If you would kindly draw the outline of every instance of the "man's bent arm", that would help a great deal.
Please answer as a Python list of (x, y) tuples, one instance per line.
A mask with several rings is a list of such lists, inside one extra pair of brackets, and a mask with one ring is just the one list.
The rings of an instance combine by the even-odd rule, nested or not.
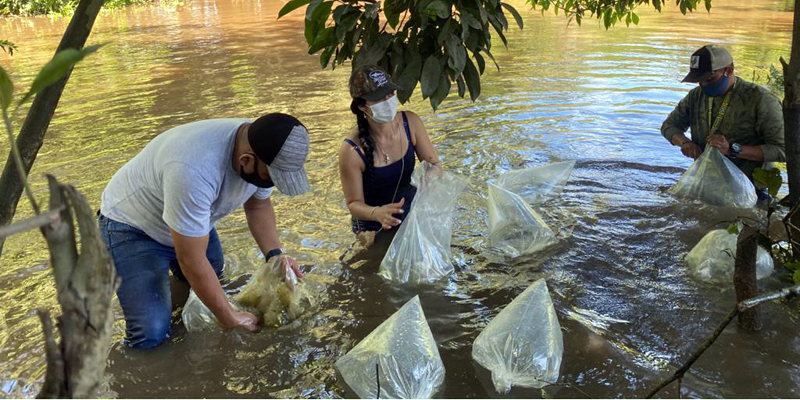
[(672, 144), (678, 146), (682, 144), (688, 139), (684, 134), (689, 128), (691, 124), (690, 102), (689, 97), (691, 94), (683, 98), (662, 124), (661, 131), (662, 135)]
[(222, 288), (218, 278), (206, 256), (209, 235), (198, 237), (190, 237), (182, 235), (174, 230), (170, 229), (177, 257), (181, 270), (199, 299), (211, 310), (224, 327), (231, 327), (236, 326), (235, 311), (230, 304)]
[(275, 211), (270, 199), (259, 199), (255, 197), (251, 197), (244, 205), (244, 209), (249, 229), (252, 235), (264, 255), (271, 250), (282, 247), (278, 236)]

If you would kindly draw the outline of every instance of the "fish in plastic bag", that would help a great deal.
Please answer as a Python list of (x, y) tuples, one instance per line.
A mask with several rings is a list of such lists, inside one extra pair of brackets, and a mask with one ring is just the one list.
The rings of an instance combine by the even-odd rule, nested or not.
[[(181, 316), (184, 325), (188, 332), (198, 332), (216, 329), (220, 327), (218, 320), (211, 310), (202, 302), (193, 290), (190, 290), (189, 296), (183, 308)], [(237, 311), (238, 308), (232, 305)]]
[(447, 172), (441, 172), (436, 176), (431, 176), (436, 172), (431, 164), (424, 161), (412, 176), (412, 182), (418, 189), (414, 198), (408, 215), (400, 227), (380, 265), (379, 274), (390, 281), (414, 284), (435, 282), (455, 271), (451, 261), (451, 252), (450, 245), (454, 210), (457, 197), (465, 189), (466, 181), (454, 174)]
[(540, 204), (546, 201), (560, 196), (574, 168), (575, 160), (551, 163), (525, 169), (509, 171), (504, 173), (498, 177), (494, 184), (506, 190), (519, 195), (530, 204)]
[(306, 289), (304, 282), (299, 281), (295, 273), (288, 265), (284, 257), (275, 257), (260, 268), (238, 295), (234, 299), (241, 306), (254, 308), (262, 321), (262, 325), (276, 327), (284, 325), (296, 319), (312, 307), (315, 302)]
[(513, 386), (532, 388), (540, 388), (557, 382), (563, 354), (563, 340), (560, 326), (545, 280), (541, 279), (532, 284), (496, 316), (479, 335), (473, 344), (472, 358), (491, 372), (493, 384), (498, 393), (507, 394)]
[(755, 187), (745, 174), (734, 164), (713, 147), (707, 146), (703, 153), (689, 168), (681, 177), (675, 185), (670, 188), (669, 192), (678, 197), (699, 200), (710, 205), (726, 207), (751, 208), (755, 206), (758, 200)]
[[(336, 361), (335, 366), (349, 387), (361, 398), (422, 399), (431, 398), (440, 388), (445, 378), (445, 370), (435, 341), (428, 325), (418, 296), (415, 296), (374, 330), (345, 355)], [(376, 365), (378, 366), (377, 376), (380, 382), (380, 393), (377, 394)]]
[[(692, 276), (696, 279), (704, 282), (729, 284), (733, 282), (738, 235), (731, 233), (724, 229), (719, 229), (712, 231), (705, 235), (687, 255), (685, 260), (690, 269)], [(761, 279), (772, 274), (774, 267), (774, 262), (769, 252), (762, 247), (758, 245), (756, 260), (756, 271), (757, 279)]]
[(489, 242), (491, 246), (500, 250), (512, 257), (533, 253), (555, 242), (557, 237), (540, 216), (520, 195), (511, 192), (493, 184), (489, 183), (488, 199), (489, 221)]

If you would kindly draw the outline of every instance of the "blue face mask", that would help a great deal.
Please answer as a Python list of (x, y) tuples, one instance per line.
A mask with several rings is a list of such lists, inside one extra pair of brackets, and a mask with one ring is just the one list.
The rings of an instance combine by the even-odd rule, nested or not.
[(729, 79), (729, 77), (724, 75), (716, 83), (709, 85), (705, 86), (701, 86), (702, 91), (708, 96), (713, 97), (717, 97), (722, 96), (727, 88)]

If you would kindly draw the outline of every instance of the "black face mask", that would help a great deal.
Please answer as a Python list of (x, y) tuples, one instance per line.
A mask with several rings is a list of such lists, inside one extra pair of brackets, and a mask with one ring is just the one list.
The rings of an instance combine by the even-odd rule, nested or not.
[(244, 169), (240, 165), (240, 170), (239, 175), (243, 180), (260, 188), (270, 188), (274, 186), (274, 184), (271, 179), (264, 179), (260, 177), (257, 171), (257, 166), (255, 171), (251, 173), (244, 173)]

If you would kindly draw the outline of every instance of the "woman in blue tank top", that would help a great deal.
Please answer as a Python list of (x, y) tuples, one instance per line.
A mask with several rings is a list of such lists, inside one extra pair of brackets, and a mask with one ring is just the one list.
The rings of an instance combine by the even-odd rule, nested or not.
[(410, 183), (416, 160), (415, 156), (438, 167), (440, 163), (421, 118), (411, 111), (397, 112), (398, 102), (394, 92), (398, 88), (391, 80), (386, 72), (376, 65), (365, 65), (356, 69), (350, 77), (351, 111), (356, 115), (357, 126), (344, 141), (339, 154), (339, 170), (346, 202), (352, 217), (352, 228), (354, 233), (387, 230), (399, 225), (408, 213), (416, 190)]

